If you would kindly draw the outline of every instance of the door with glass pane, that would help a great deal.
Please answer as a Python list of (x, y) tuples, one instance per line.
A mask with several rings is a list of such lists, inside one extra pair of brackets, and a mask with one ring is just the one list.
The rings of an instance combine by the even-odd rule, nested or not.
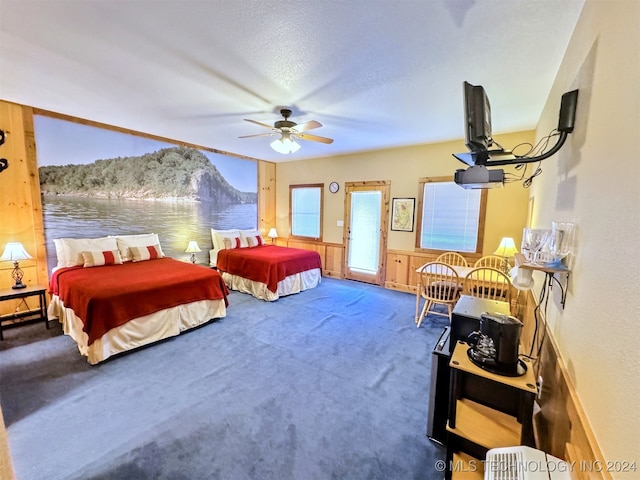
[(384, 181), (346, 183), (345, 188), (346, 197), (345, 202), (345, 278), (381, 285), (384, 281), (384, 262), (386, 251), (386, 237), (389, 209), (389, 181)]

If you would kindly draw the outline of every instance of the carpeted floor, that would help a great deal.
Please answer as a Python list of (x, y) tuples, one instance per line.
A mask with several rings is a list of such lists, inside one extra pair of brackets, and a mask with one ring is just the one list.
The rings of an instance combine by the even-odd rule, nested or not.
[(232, 293), (227, 317), (164, 342), (119, 356), (93, 368), (81, 357), (71, 339), (61, 334), (59, 324), (47, 331), (42, 323), (8, 329), (0, 346), (0, 398), (18, 480), (95, 479), (255, 479), (259, 480), (368, 479), (441, 479), (444, 475), (435, 468), (436, 460), (444, 459), (445, 451), (426, 437), (431, 350), (448, 319), (430, 316), (418, 330), (413, 323), (415, 296), (360, 283), (324, 278), (320, 287), (267, 304), (245, 294)]

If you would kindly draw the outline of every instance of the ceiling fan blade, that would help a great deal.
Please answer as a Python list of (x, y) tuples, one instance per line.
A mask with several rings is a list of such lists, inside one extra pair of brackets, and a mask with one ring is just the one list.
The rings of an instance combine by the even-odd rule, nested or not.
[(322, 124), (317, 121), (313, 120), (311, 121), (305, 122), (301, 124), (297, 124), (293, 129), (294, 129), (298, 132), (304, 132), (313, 129), (317, 128), (322, 127)]
[(305, 140), (313, 141), (322, 143), (329, 144), (333, 143), (334, 140), (330, 138), (314, 135), (310, 134), (298, 133), (300, 134), (295, 134), (295, 137), (300, 139)]
[(278, 133), (276, 132), (269, 132), (271, 133), (254, 134), (250, 135), (240, 136), (237, 138), (249, 138), (253, 137), (270, 136), (275, 135)]
[(249, 119), (244, 119), (245, 121), (250, 122), (255, 124), (269, 129), (273, 129), (274, 127), (271, 125), (266, 124), (264, 123)]

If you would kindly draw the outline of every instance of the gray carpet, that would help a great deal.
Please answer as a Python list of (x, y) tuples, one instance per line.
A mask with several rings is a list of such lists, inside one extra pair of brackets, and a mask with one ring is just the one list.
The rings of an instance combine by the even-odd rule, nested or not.
[(425, 437), (431, 350), (448, 319), (430, 316), (418, 330), (413, 321), (415, 296), (360, 283), (325, 278), (318, 288), (269, 303), (232, 292), (227, 317), (153, 346), (116, 357), (93, 368), (80, 356), (72, 340), (61, 334), (59, 324), (47, 331), (42, 323), (5, 330), (5, 340), (0, 343), (0, 398), (18, 480), (95, 479), (283, 479), (441, 479), (444, 475), (435, 468), (436, 460), (443, 460), (445, 451)]

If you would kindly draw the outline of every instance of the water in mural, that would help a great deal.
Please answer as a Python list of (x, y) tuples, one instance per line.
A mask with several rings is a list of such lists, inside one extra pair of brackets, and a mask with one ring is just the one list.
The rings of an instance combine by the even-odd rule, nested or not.
[(257, 227), (257, 162), (138, 137), (36, 115), (35, 123), (47, 258), (50, 271), (57, 263), (54, 238), (92, 238), (114, 235), (158, 233), (164, 254), (182, 260), (191, 256), (184, 251), (191, 240), (196, 240), (201, 250), (196, 256), (199, 263), (208, 263), (212, 245), (210, 229), (249, 229)]
[(212, 247), (210, 229), (226, 229), (235, 228), (248, 229), (256, 227), (257, 204), (218, 205), (208, 202), (173, 202), (107, 199), (84, 197), (65, 197), (44, 195), (43, 200), (43, 208), (46, 239), (47, 262), (50, 270), (57, 262), (53, 239), (64, 237), (77, 238), (94, 238), (109, 235), (123, 235), (147, 233), (158, 233), (164, 254), (175, 258), (186, 259), (191, 255), (184, 252), (189, 241), (196, 240), (202, 252), (197, 254), (198, 263), (209, 263), (209, 251)]

